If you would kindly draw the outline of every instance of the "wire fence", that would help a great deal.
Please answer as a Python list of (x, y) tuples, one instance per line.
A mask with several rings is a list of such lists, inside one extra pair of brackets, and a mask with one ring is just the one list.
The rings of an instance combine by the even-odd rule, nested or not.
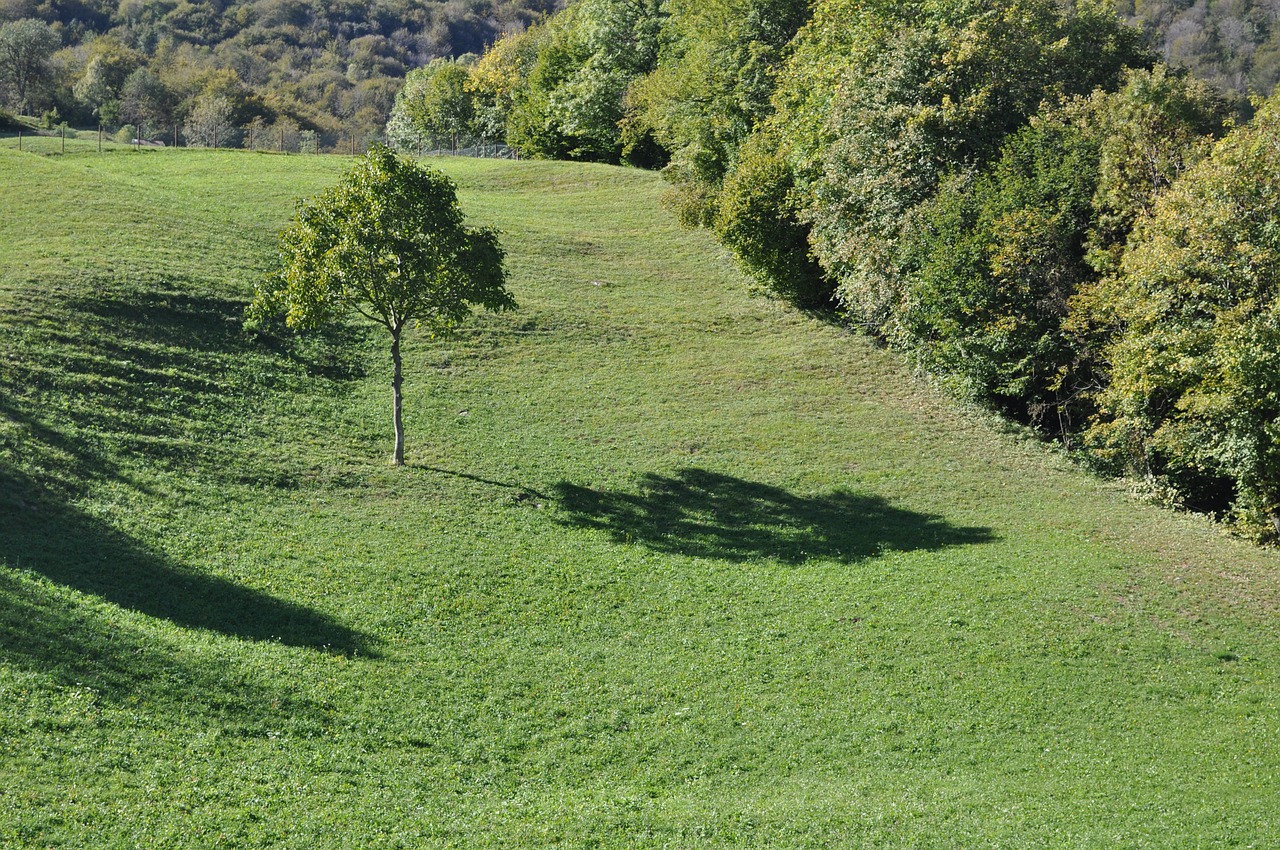
[[(24, 126), (20, 129), (0, 130), (0, 147), (41, 154), (78, 153), (95, 150), (99, 152), (169, 148), (239, 149), (288, 154), (335, 154), (355, 156), (366, 153), (372, 146), (389, 143), (385, 135), (369, 133), (321, 134), (314, 131), (247, 127), (234, 131), (228, 130), (223, 138), (212, 137), (204, 140), (207, 144), (192, 144), (178, 126), (170, 134), (137, 134), (129, 125), (113, 133), (105, 129), (47, 128)], [(444, 157), (451, 156), (519, 160), (519, 152), (505, 144), (487, 143), (469, 139), (459, 143), (446, 144), (438, 138), (417, 139), (413, 144), (392, 145), (403, 152), (425, 157)]]

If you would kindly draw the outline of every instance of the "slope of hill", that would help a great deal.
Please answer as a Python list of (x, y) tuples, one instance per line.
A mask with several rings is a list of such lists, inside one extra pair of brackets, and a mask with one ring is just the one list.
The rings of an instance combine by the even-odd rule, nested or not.
[(302, 343), (245, 336), (238, 316), (293, 200), (334, 180), (343, 159), (177, 151), (41, 157), (0, 149), (7, 213), (0, 221), (0, 766), (0, 844), (11, 846), (465, 847), (1264, 846), (1277, 842), (1277, 555), (1219, 537), (1203, 522), (1145, 507), (983, 418), (957, 412), (890, 354), (838, 329), (747, 295), (705, 234), (683, 231), (659, 209), (660, 179), (638, 171), (557, 163), (444, 161), (473, 217), (503, 229), (519, 312), (484, 318), (446, 344), (413, 338), (407, 346), (409, 468), (391, 471), (386, 365), (378, 336), (360, 330)]

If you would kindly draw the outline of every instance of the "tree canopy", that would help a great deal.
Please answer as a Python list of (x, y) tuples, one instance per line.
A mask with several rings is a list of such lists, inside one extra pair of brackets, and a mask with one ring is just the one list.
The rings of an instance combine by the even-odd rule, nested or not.
[(60, 45), (60, 40), (51, 27), (44, 22), (32, 19), (25, 19), (0, 24), (0, 95), (6, 88), (12, 92), (13, 101), (19, 110), (26, 111), (37, 88), (47, 84), (52, 76), (50, 57), (55, 48)]
[(1122, 328), (1108, 348), (1111, 378), (1100, 399), (1103, 410), (1087, 436), (1101, 452), (1113, 455), (1141, 474), (1162, 477), (1179, 496), (1194, 504), (1206, 479), (1224, 481), (1234, 497), (1231, 509), (1247, 526), (1280, 533), (1280, 287), (1280, 217), (1280, 96), (1266, 101), (1252, 121), (1224, 138), (1207, 157), (1180, 177), (1139, 222), (1122, 258), (1122, 285), (1117, 287), (1114, 314)]
[(470, 74), (464, 66), (449, 60), (437, 60), (424, 68), (411, 71), (397, 96), (388, 125), (388, 142), (400, 149), (413, 150), (427, 143), (430, 147), (457, 146), (459, 137), (472, 137), (476, 131), (476, 100), (469, 88)]

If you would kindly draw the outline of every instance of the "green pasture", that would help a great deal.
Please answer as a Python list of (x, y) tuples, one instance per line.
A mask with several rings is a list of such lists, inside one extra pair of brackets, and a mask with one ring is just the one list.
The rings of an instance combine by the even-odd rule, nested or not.
[(661, 178), (635, 170), (557, 163), (432, 160), (456, 180), (472, 220), (501, 228), (518, 312), (478, 317), (457, 339), (406, 343), (407, 468), (391, 470), (389, 363), (380, 335), (359, 326), (315, 338), (246, 335), (240, 317), (294, 201), (334, 181), (346, 159), (195, 151), (91, 152), (45, 157), (0, 146), (0, 789), (0, 847), (557, 848), (863, 848), (1266, 847), (1280, 844), (1279, 556), (1224, 537), (1205, 521), (1148, 507), (988, 417), (959, 409), (891, 354), (831, 324), (753, 296), (707, 235), (683, 231), (660, 205)]
[(45, 155), (79, 154), (91, 152), (105, 153), (134, 150), (132, 146), (121, 144), (115, 141), (110, 133), (104, 133), (100, 141), (98, 131), (68, 130), (64, 135), (57, 131), (40, 131), (29, 129), (20, 134), (14, 131), (0, 131), (0, 150), (8, 150)]

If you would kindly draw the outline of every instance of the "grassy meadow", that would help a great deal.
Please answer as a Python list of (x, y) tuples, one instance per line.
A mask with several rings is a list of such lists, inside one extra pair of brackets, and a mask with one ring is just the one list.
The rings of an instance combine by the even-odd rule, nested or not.
[(1280, 845), (1280, 556), (1223, 537), (1204, 521), (1145, 506), (983, 415), (959, 410), (891, 354), (836, 327), (753, 296), (707, 235), (683, 231), (661, 207), (656, 174), (584, 164), (443, 160), (473, 221), (501, 228), (518, 312), (477, 317), (456, 339), (406, 342), (407, 469), (391, 470), (389, 359), (380, 335), (358, 325), (319, 338), (249, 337), (240, 316), (294, 201), (334, 181), (345, 159), (189, 150), (35, 155), (0, 147), (0, 772), (0, 847), (380, 848), (1266, 847)]

